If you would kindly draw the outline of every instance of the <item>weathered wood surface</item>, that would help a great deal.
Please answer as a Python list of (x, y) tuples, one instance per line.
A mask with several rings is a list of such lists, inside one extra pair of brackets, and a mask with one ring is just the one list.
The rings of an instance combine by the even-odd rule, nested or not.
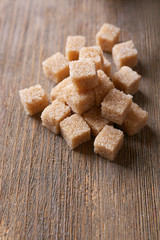
[[(139, 0), (87, 0), (0, 0), (0, 97), (1, 101), (0, 114), (0, 239), (102, 239), (139, 240), (143, 239), (154, 240), (160, 238), (159, 197), (160, 164), (159, 160), (160, 140), (159, 134), (160, 126), (160, 26), (160, 1)], [(32, 118), (25, 115), (19, 100), (18, 90), (40, 82), (49, 94), (53, 83), (45, 78), (42, 71), (41, 63), (48, 56), (57, 51), (64, 51), (66, 36), (73, 34), (81, 34), (86, 36), (88, 45), (95, 45), (95, 34), (103, 22), (110, 22), (122, 28), (121, 40), (133, 40), (139, 52), (139, 62), (136, 70), (142, 75), (141, 89), (134, 97), (134, 101), (149, 112), (148, 126), (137, 135), (125, 138), (124, 146), (115, 163), (110, 162), (97, 156), (93, 152), (93, 142), (84, 144), (72, 152), (60, 136), (55, 136), (41, 126), (39, 117)]]

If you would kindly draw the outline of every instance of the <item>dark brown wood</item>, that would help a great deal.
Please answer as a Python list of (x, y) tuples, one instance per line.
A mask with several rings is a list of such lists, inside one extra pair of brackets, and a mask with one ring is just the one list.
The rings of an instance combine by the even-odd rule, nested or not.
[[(159, 165), (160, 138), (159, 134), (160, 128), (160, 32), (160, 1), (139, 0), (57, 0), (0, 0), (0, 98), (1, 102), (0, 113), (0, 239), (105, 239), (136, 240), (151, 239), (155, 240), (160, 238), (159, 193), (160, 170)], [(110, 22), (122, 28), (121, 41), (132, 39), (137, 47), (139, 55), (139, 62), (136, 69), (142, 76), (140, 91), (134, 97), (134, 101), (149, 112), (149, 118), (148, 125), (138, 134), (132, 137), (125, 136), (124, 146), (115, 162), (110, 162), (98, 156), (93, 153), (93, 141), (82, 145), (72, 152), (61, 137), (54, 135), (42, 127), (39, 116), (30, 118), (26, 115), (20, 102), (18, 90), (39, 83), (45, 88), (48, 94), (54, 85), (52, 81), (47, 80), (43, 73), (41, 64), (44, 59), (57, 51), (64, 52), (65, 42), (68, 35), (81, 34), (86, 36), (88, 45), (95, 45), (95, 33), (104, 22)], [(106, 54), (109, 59), (112, 57)]]

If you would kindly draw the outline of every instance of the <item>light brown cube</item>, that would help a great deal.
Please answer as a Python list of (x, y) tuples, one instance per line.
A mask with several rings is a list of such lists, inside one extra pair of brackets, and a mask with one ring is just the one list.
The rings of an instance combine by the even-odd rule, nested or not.
[(89, 59), (85, 59), (81, 60), (75, 61), (70, 62), (69, 66), (70, 68), (70, 76), (72, 80), (72, 81), (76, 87), (78, 91), (85, 91), (93, 88), (97, 86), (98, 85), (98, 81), (95, 64), (93, 60)]
[(111, 64), (103, 55), (103, 70), (108, 77), (111, 78)]
[(132, 70), (131, 68), (127, 66), (123, 66), (120, 70), (113, 75), (113, 82), (116, 88), (124, 92), (124, 93), (134, 95), (139, 89), (140, 81), (141, 77), (137, 72)]
[(132, 68), (136, 66), (137, 64), (137, 58), (138, 54), (137, 49), (136, 49), (132, 40), (129, 41), (117, 44), (113, 47), (112, 52), (113, 60), (117, 68), (118, 69), (119, 69), (123, 66), (128, 66)]
[(132, 104), (130, 110), (127, 115), (127, 116), (122, 125), (122, 130), (123, 130), (129, 135), (133, 135), (137, 133), (147, 124), (148, 114), (145, 110), (143, 110), (136, 104), (132, 102)]
[(123, 132), (120, 130), (116, 129), (112, 126), (110, 126), (106, 125), (98, 135), (95, 140), (94, 143), (94, 151), (101, 156), (108, 159), (108, 160), (113, 161), (117, 154), (121, 148), (123, 144), (124, 136)]
[(86, 122), (84, 121), (82, 117), (77, 114), (75, 114), (63, 120), (60, 124), (60, 128), (62, 136), (63, 136), (67, 143), (70, 147), (72, 149), (80, 145), (81, 144), (90, 140), (90, 129)]
[(88, 59), (88, 58), (93, 60), (95, 63), (97, 71), (99, 69), (103, 69), (103, 53), (100, 47), (98, 46), (92, 46), (90, 47), (84, 47), (80, 50), (80, 54), (79, 58), (80, 60), (84, 59)]
[(111, 124), (107, 119), (102, 117), (101, 114), (101, 109), (97, 107), (94, 107), (92, 108), (83, 114), (83, 116), (82, 116), (87, 123), (91, 129), (93, 136), (97, 136), (101, 130), (102, 130), (105, 125), (109, 125)]
[(57, 52), (57, 53), (47, 59), (42, 63), (44, 72), (47, 78), (51, 79), (52, 80), (56, 83), (58, 83), (62, 81), (63, 79), (68, 77), (69, 75), (69, 64), (68, 60), (64, 57), (64, 55), (59, 52)]
[(64, 92), (64, 98), (67, 104), (69, 105), (73, 112), (80, 114), (81, 114), (89, 109), (95, 105), (95, 96), (93, 90), (89, 90), (85, 92), (81, 92), (81, 93), (77, 91), (77, 90), (73, 84), (68, 85), (70, 86), (65, 87)]
[(85, 43), (86, 41), (84, 36), (68, 36), (67, 38), (66, 47), (65, 52), (66, 50), (66, 55), (69, 61), (78, 60), (79, 58), (79, 52), (81, 49), (81, 48), (85, 46)]
[(65, 103), (65, 100), (63, 95), (64, 89), (65, 87), (72, 83), (72, 81), (70, 77), (69, 77), (65, 79), (59, 83), (53, 88), (52, 87), (51, 94), (51, 99), (53, 102), (56, 98), (57, 99), (60, 101)]
[(43, 88), (39, 84), (37, 85), (29, 87), (31, 88), (26, 88), (22, 90), (19, 91), (21, 102), (27, 114), (31, 116), (36, 114), (42, 112), (45, 107), (49, 104), (46, 94)]
[(132, 97), (133, 96), (124, 94), (123, 92), (118, 90), (114, 88), (107, 94), (103, 101), (101, 105), (103, 106), (101, 108), (102, 112), (102, 116), (106, 118), (110, 121), (118, 124), (121, 125), (124, 121), (131, 106), (132, 101)]
[(102, 49), (102, 50), (107, 52), (111, 52), (113, 47), (118, 41), (119, 40), (120, 28), (117, 27), (111, 24), (107, 23), (106, 23), (104, 24), (103, 24), (96, 36), (96, 41), (97, 45), (99, 45)]
[(96, 104), (96, 106), (100, 106), (101, 104), (101, 103), (106, 95), (107, 94), (108, 94), (110, 90), (114, 88), (114, 86), (112, 82), (111, 82), (109, 78), (102, 70), (98, 70), (97, 72), (98, 78), (98, 86), (95, 88), (94, 89)]
[(60, 130), (60, 122), (66, 118), (66, 117), (70, 116), (71, 112), (70, 107), (61, 102), (56, 99), (56, 100), (53, 101), (51, 105), (47, 106), (42, 113), (41, 117), (42, 123), (42, 125), (51, 131), (56, 134), (59, 134)]

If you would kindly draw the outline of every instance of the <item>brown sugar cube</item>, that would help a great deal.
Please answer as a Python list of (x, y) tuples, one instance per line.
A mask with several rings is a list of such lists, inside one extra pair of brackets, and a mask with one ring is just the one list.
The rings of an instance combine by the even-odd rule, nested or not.
[(129, 41), (117, 44), (113, 47), (112, 52), (113, 60), (117, 68), (118, 69), (122, 67), (123, 66), (128, 66), (132, 68), (136, 66), (137, 64), (137, 57), (138, 53), (136, 49), (132, 40)]
[(103, 69), (103, 53), (100, 47), (98, 46), (93, 46), (91, 47), (84, 47), (80, 50), (80, 54), (79, 58), (80, 60), (83, 59), (88, 59), (88, 58), (93, 60), (95, 63), (97, 71), (99, 69)]
[(43, 88), (39, 84), (37, 85), (29, 87), (31, 88), (26, 88), (22, 90), (19, 91), (21, 102), (27, 114), (31, 116), (36, 114), (42, 112), (45, 107), (49, 104), (46, 94)]
[(134, 94), (139, 90), (140, 81), (141, 77), (137, 72), (132, 70), (131, 68), (127, 66), (123, 66), (119, 71), (114, 74), (113, 78), (113, 82), (116, 88), (123, 91), (124, 93), (133, 95)]
[(110, 121), (118, 124), (121, 125), (124, 121), (127, 114), (128, 113), (131, 106), (132, 101), (132, 97), (131, 95), (127, 95), (120, 91), (114, 88), (107, 94), (102, 103), (101, 112), (103, 117), (105, 117)]
[(111, 76), (111, 64), (103, 55), (103, 70), (108, 77), (110, 78)]
[(89, 109), (95, 105), (95, 96), (93, 90), (87, 90), (89, 91), (79, 93), (73, 84), (68, 85), (70, 86), (65, 87), (63, 95), (64, 95), (64, 98), (67, 104), (69, 105), (73, 112), (80, 114), (81, 114)]
[(72, 81), (70, 77), (69, 77), (65, 79), (59, 83), (53, 88), (52, 87), (51, 94), (51, 99), (53, 102), (56, 98), (57, 99), (60, 101), (65, 103), (64, 96), (63, 97), (64, 88), (70, 84), (72, 83)]
[(66, 55), (69, 61), (78, 60), (79, 58), (79, 52), (81, 48), (85, 46), (85, 43), (86, 41), (84, 36), (69, 36), (67, 37), (66, 48)]
[(67, 143), (70, 147), (72, 149), (80, 145), (81, 144), (90, 140), (90, 129), (86, 122), (84, 121), (82, 117), (77, 114), (75, 114), (63, 120), (60, 124), (60, 128), (62, 136), (63, 136)]
[(112, 82), (111, 82), (109, 78), (102, 70), (98, 70), (97, 72), (98, 78), (98, 86), (95, 88), (94, 89), (96, 104), (96, 106), (100, 106), (101, 103), (106, 95), (107, 94), (108, 94), (110, 90), (114, 88), (114, 86)]
[(42, 113), (41, 117), (42, 123), (42, 125), (51, 131), (56, 134), (59, 134), (60, 130), (60, 126), (59, 125), (62, 120), (69, 116), (70, 116), (70, 108), (63, 103), (59, 101), (57, 99), (53, 101), (51, 105), (47, 106)]
[(111, 52), (113, 47), (118, 41), (120, 32), (120, 28), (117, 27), (111, 24), (107, 23), (103, 24), (96, 36), (96, 41), (97, 45), (99, 45), (102, 49), (104, 51)]
[(97, 86), (98, 85), (98, 81), (95, 64), (92, 59), (85, 59), (81, 60), (75, 61), (70, 62), (69, 66), (70, 68), (70, 74), (72, 81), (76, 87), (78, 91), (83, 91), (91, 89)]
[(122, 131), (123, 130), (129, 135), (133, 135), (137, 133), (147, 124), (148, 114), (145, 110), (143, 110), (136, 104), (132, 102), (132, 104), (129, 112), (121, 127), (122, 127)]
[(44, 72), (47, 78), (51, 79), (52, 80), (56, 83), (58, 83), (62, 81), (65, 78), (69, 76), (69, 64), (68, 60), (64, 57), (64, 55), (59, 52), (57, 52), (57, 53), (47, 59), (42, 63)]
[(121, 148), (123, 144), (124, 136), (123, 132), (120, 130), (116, 129), (112, 126), (110, 126), (106, 125), (98, 135), (95, 140), (94, 143), (94, 152), (105, 158), (106, 158), (111, 161), (113, 161), (116, 156), (118, 152)]
[(101, 130), (102, 130), (105, 125), (109, 125), (111, 124), (107, 119), (102, 117), (101, 114), (101, 109), (97, 107), (94, 107), (92, 108), (83, 114), (82, 116), (89, 126), (91, 128), (93, 136), (97, 136)]

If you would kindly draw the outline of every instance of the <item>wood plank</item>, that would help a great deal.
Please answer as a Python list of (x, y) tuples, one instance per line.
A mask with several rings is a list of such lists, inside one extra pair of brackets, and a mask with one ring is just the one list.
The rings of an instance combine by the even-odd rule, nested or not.
[[(0, 0), (0, 7), (0, 97), (1, 101), (0, 116), (0, 239), (121, 239), (159, 239), (160, 235), (159, 196), (159, 184), (160, 170), (159, 166), (160, 140), (159, 132), (160, 128), (160, 92), (159, 70), (160, 60), (159, 49), (160, 27), (159, 23), (160, 15), (160, 4), (158, 0), (153, 1), (95, 0), (46, 0), (22, 1)], [(137, 70), (142, 76), (140, 91), (134, 97), (134, 101), (149, 112), (149, 118), (148, 125), (138, 134), (132, 137), (125, 136), (124, 146), (115, 162), (110, 162), (94, 154), (93, 149), (93, 140), (71, 151), (62, 138), (54, 135), (42, 127), (39, 116), (33, 118), (26, 116), (20, 103), (18, 90), (39, 83), (44, 87), (48, 94), (54, 85), (52, 81), (47, 80), (43, 73), (41, 65), (42, 61), (56, 51), (64, 52), (67, 35), (81, 34), (86, 36), (88, 45), (95, 45), (95, 35), (99, 28), (105, 22), (110, 22), (122, 28), (121, 41), (132, 39), (138, 49), (139, 59)], [(110, 54), (105, 55), (111, 60)]]

